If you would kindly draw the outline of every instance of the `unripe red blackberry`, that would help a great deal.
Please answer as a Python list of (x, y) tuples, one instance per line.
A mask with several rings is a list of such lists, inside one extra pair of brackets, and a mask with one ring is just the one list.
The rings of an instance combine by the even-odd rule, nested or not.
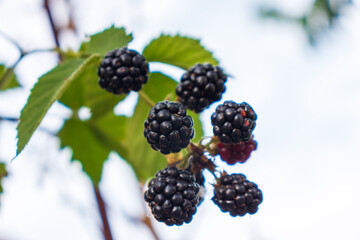
[(233, 216), (243, 216), (247, 213), (253, 214), (257, 212), (259, 204), (262, 202), (262, 192), (258, 188), (256, 184), (247, 180), (243, 174), (224, 174), (218, 181), (214, 186), (214, 196), (212, 199), (215, 204), (224, 212), (229, 212)]
[(223, 73), (222, 68), (208, 64), (197, 64), (189, 69), (188, 71), (183, 74), (181, 80), (176, 89), (176, 94), (180, 97), (180, 102), (190, 109), (195, 111), (197, 113), (201, 112), (208, 107), (212, 103), (220, 100), (225, 89), (225, 85), (224, 84), (227, 80), (227, 75)]
[(115, 49), (107, 53), (101, 63), (98, 69), (99, 83), (100, 87), (106, 89), (108, 92), (116, 94), (128, 94), (131, 90), (138, 91), (142, 88), (142, 84), (146, 83), (148, 79), (149, 67), (143, 55), (134, 50), (130, 50), (125, 47), (119, 49)]
[(211, 122), (213, 126), (213, 132), (215, 136), (219, 137), (219, 140), (223, 143), (233, 143), (246, 142), (250, 140), (254, 129), (256, 124), (255, 121), (258, 117), (250, 105), (244, 102), (240, 104), (238, 104), (232, 101), (227, 101), (217, 107), (215, 112), (211, 115)]
[(199, 191), (199, 186), (190, 172), (173, 167), (169, 167), (158, 172), (155, 177), (149, 182), (147, 191), (144, 194), (144, 199), (148, 204), (156, 220), (170, 226), (175, 225), (182, 225), (184, 222), (189, 223), (197, 210), (196, 208), (199, 202), (197, 194)]
[(187, 111), (183, 105), (179, 103), (168, 101), (163, 101), (158, 103), (151, 109), (147, 118), (144, 124), (145, 128), (144, 131), (144, 135), (148, 142), (154, 150), (159, 150), (162, 154), (166, 154), (180, 152), (182, 148), (186, 148), (194, 136), (193, 121), (191, 116), (187, 115)]
[(232, 165), (238, 162), (243, 163), (249, 158), (252, 151), (256, 150), (257, 146), (257, 142), (255, 140), (251, 139), (250, 141), (246, 142), (241, 142), (237, 144), (225, 144), (220, 142), (217, 146), (217, 150), (219, 154), (221, 159), (231, 165)]

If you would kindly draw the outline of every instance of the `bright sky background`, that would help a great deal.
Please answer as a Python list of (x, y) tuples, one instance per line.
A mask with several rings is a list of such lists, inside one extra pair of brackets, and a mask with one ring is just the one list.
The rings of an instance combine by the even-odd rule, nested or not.
[[(62, 47), (76, 47), (85, 36), (101, 31), (113, 24), (126, 27), (135, 37), (129, 47), (141, 51), (150, 40), (162, 33), (178, 33), (202, 39), (202, 43), (216, 55), (224, 69), (234, 77), (229, 80), (223, 100), (245, 101), (251, 104), (259, 116), (254, 134), (259, 145), (257, 150), (246, 164), (230, 167), (220, 163), (220, 167), (230, 172), (240, 172), (245, 174), (249, 180), (257, 183), (263, 192), (264, 201), (255, 215), (236, 218), (222, 212), (211, 201), (212, 189), (209, 183), (206, 198), (191, 224), (170, 228), (154, 222), (157, 231), (163, 239), (177, 240), (192, 239), (292, 240), (315, 239), (337, 239), (360, 240), (359, 218), (360, 210), (360, 137), (360, 8), (359, 1), (354, 0), (354, 6), (347, 9), (335, 30), (323, 36), (317, 49), (309, 47), (305, 34), (299, 26), (273, 21), (267, 21), (257, 18), (256, 7), (261, 1), (202, 1), (129, 0), (125, 1), (105, 0), (72, 0), (75, 10), (75, 20), (79, 30), (78, 39), (66, 33), (61, 38)], [(0, 239), (10, 240), (71, 239), (102, 239), (99, 229), (100, 221), (90, 182), (86, 175), (82, 173), (80, 163), (69, 163), (70, 151), (58, 152), (58, 140), (38, 130), (24, 152), (8, 166), (11, 175), (3, 181), (5, 193), (1, 197), (0, 220)], [(141, 216), (144, 206), (140, 190), (128, 165), (113, 155), (105, 165), (101, 189), (107, 204), (114, 239), (153, 239), (145, 226), (129, 220)], [(54, 47), (50, 28), (40, 0), (0, 0), (0, 30), (8, 34), (27, 50)], [(18, 116), (36, 79), (56, 65), (56, 55), (47, 53), (39, 53), (27, 57), (16, 67), (16, 72), (25, 89), (10, 91), (0, 94), (0, 115), (5, 116)], [(8, 162), (15, 155), (16, 133), (14, 123), (0, 122), (0, 161)], [(58, 129), (69, 112), (59, 104), (54, 104), (41, 126), (54, 130)], [(311, 1), (262, 0), (292, 14), (301, 14), (310, 6)], [(15, 47), (0, 37), (0, 62), (10, 66), (17, 60), (18, 53)], [(177, 79), (183, 74), (178, 69), (166, 68), (158, 64), (150, 66), (152, 70), (162, 70)], [(210, 116), (217, 104), (201, 115), (207, 135), (211, 135)], [(128, 100), (118, 107), (118, 111), (129, 114), (136, 95), (132, 93)], [(57, 11), (56, 19), (63, 21), (64, 7), (61, 0), (57, 0), (54, 7)], [(208, 181), (213, 181), (211, 175), (206, 175)]]

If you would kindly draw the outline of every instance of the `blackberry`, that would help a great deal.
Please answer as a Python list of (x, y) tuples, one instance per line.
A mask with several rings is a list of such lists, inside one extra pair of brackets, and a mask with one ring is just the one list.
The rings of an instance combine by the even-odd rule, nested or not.
[(163, 101), (158, 103), (151, 109), (147, 118), (144, 124), (145, 128), (144, 131), (144, 135), (148, 142), (154, 150), (159, 150), (162, 154), (166, 154), (180, 152), (182, 148), (185, 148), (189, 145), (190, 141), (194, 136), (193, 121), (191, 116), (187, 115), (186, 109), (182, 104), (174, 102), (168, 101)]
[(228, 164), (232, 165), (238, 162), (243, 163), (249, 158), (252, 151), (256, 150), (257, 146), (257, 142), (252, 139), (247, 142), (243, 143), (244, 142), (241, 142), (237, 144), (225, 144), (220, 142), (217, 146), (217, 151), (223, 161), (227, 162)]
[(120, 49), (115, 49), (107, 53), (101, 63), (98, 69), (99, 83), (100, 87), (107, 90), (108, 92), (116, 94), (128, 94), (131, 90), (138, 91), (142, 88), (142, 84), (146, 83), (148, 79), (149, 68), (148, 64), (145, 60), (144, 56), (140, 54), (134, 50), (130, 50), (124, 47)]
[(184, 222), (189, 223), (196, 212), (199, 201), (197, 194), (199, 191), (199, 187), (191, 173), (185, 170), (181, 170), (174, 167), (170, 167), (159, 171), (153, 179), (148, 183), (148, 189), (144, 194), (144, 199), (148, 204), (156, 220), (170, 226), (175, 225), (182, 225)]
[(262, 192), (258, 188), (256, 184), (247, 180), (243, 174), (235, 174), (229, 175), (224, 173), (214, 186), (214, 196), (212, 199), (215, 204), (224, 212), (229, 212), (231, 216), (244, 216), (246, 213), (253, 214), (257, 212), (259, 204), (262, 202)]
[(258, 117), (250, 105), (244, 102), (240, 104), (238, 104), (232, 101), (227, 101), (217, 107), (215, 112), (211, 115), (211, 122), (213, 126), (213, 132), (215, 136), (219, 137), (219, 140), (223, 143), (233, 143), (246, 142), (250, 140), (254, 129), (256, 124), (255, 121)]
[(196, 111), (194, 112), (199, 113), (206, 109), (212, 103), (220, 100), (225, 89), (225, 85), (224, 84), (227, 80), (227, 75), (223, 73), (222, 68), (208, 64), (197, 64), (189, 69), (189, 70), (182, 75), (180, 83), (177, 85), (176, 92), (180, 99), (180, 102), (190, 109)]

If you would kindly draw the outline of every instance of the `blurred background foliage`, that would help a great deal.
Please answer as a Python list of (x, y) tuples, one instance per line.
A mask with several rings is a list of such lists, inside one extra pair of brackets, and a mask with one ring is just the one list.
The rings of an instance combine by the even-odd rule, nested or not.
[(265, 4), (259, 8), (259, 13), (262, 18), (267, 19), (272, 19), (277, 20), (283, 22), (288, 22), (297, 24), (301, 25), (305, 32), (308, 38), (309, 43), (313, 46), (317, 44), (319, 39), (330, 30), (336, 27), (337, 23), (341, 17), (345, 14), (345, 10), (352, 4), (352, 0), (315, 0), (311, 6), (309, 6), (308, 10), (304, 15), (300, 16), (293, 16), (285, 12), (279, 10), (271, 6)]

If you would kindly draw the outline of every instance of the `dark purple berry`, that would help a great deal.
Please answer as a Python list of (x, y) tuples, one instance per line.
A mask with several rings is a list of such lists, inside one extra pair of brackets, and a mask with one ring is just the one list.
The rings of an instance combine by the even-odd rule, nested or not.
[(191, 174), (185, 170), (181, 170), (174, 167), (170, 167), (162, 170), (157, 173), (155, 178), (154, 178), (149, 182), (148, 187), (144, 194), (144, 199), (148, 204), (155, 219), (170, 226), (175, 225), (181, 225), (184, 223), (188, 223), (192, 220), (192, 216), (196, 213), (196, 208), (199, 202), (199, 197), (196, 195), (199, 191), (199, 186), (195, 181)]
[(136, 51), (127, 49), (128, 48), (124, 47), (120, 49), (115, 49), (107, 53), (101, 63), (98, 69), (99, 83), (100, 87), (103, 88), (109, 92), (116, 94), (124, 94), (128, 93), (132, 90), (134, 91), (138, 91), (142, 88), (142, 84), (144, 84), (147, 82), (149, 70), (148, 65), (144, 57)]
[(173, 153), (180, 152), (182, 148), (186, 148), (194, 136), (193, 120), (192, 120), (191, 116), (187, 115), (184, 107), (179, 103), (167, 101), (163, 101), (158, 103), (151, 109), (147, 118), (144, 123), (144, 135), (150, 145), (153, 149), (158, 150), (163, 154), (168, 154)]
[(183, 75), (179, 84), (176, 89), (176, 93), (179, 97), (181, 102), (188, 108), (198, 113), (209, 107), (212, 103), (220, 100), (222, 95), (225, 90), (224, 82), (225, 83), (227, 79), (226, 75), (220, 67), (214, 67), (210, 64), (197, 64), (189, 69)]

